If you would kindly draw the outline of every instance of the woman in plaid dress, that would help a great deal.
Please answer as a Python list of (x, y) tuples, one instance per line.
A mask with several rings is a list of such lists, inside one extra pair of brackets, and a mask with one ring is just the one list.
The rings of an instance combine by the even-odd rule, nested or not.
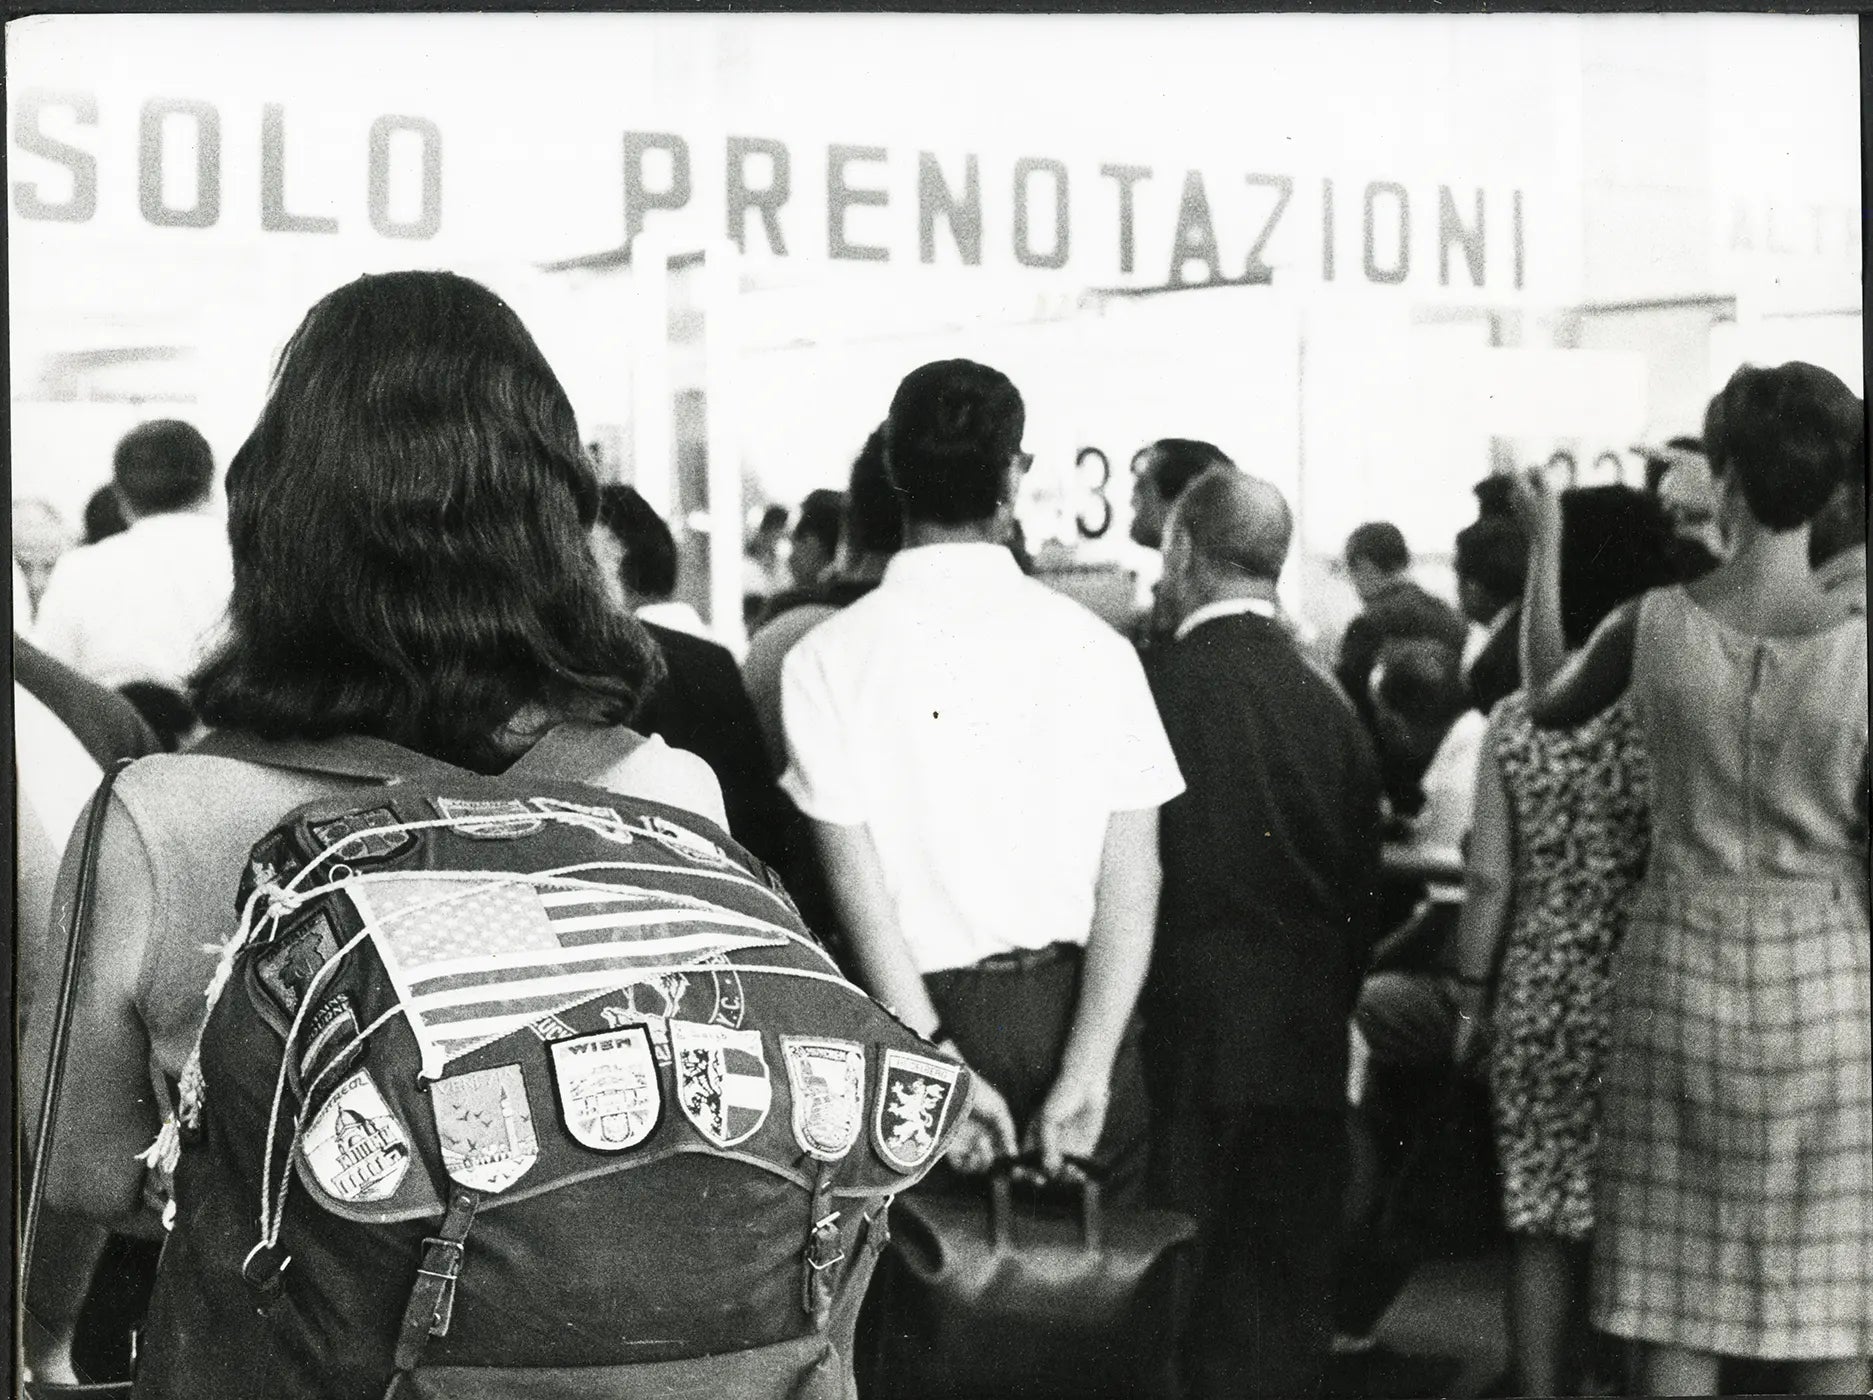
[(1714, 1394), (1723, 1355), (1789, 1361), (1801, 1392), (1865, 1392), (1873, 1343), (1873, 1081), (1869, 986), (1866, 621), (1816, 586), (1807, 564), (1807, 524), (1848, 471), (1865, 471), (1862, 404), (1833, 374), (1795, 362), (1773, 370), (1742, 368), (1711, 404), (1704, 431), (1733, 553), (1721, 568), (1689, 587), (1656, 590), (1612, 614), (1578, 655), (1565, 656), (1558, 617), (1559, 518), (1553, 497), (1531, 481), (1521, 495), (1535, 526), (1524, 637), (1531, 712), (1540, 724), (1572, 728), (1629, 694), (1653, 767), (1652, 854), (1616, 967), (1599, 1166), (1592, 1316), (1602, 1330), (1638, 1342), (1639, 1382), (1648, 1394)]
[[(1650, 769), (1637, 716), (1628, 698), (1576, 730), (1539, 729), (1529, 716), (1525, 694), (1517, 692), (1495, 707), (1479, 768), (1458, 941), (1464, 1009), (1481, 1013), (1485, 986), (1493, 985), (1487, 1064), (1512, 1268), (1506, 1308), (1517, 1391), (1531, 1395), (1575, 1393), (1586, 1335), (1586, 1292), (1612, 967), (1647, 858)], [(1656, 497), (1628, 485), (1570, 489), (1562, 495), (1562, 628), (1568, 646), (1581, 646), (1610, 611), (1647, 590), (1687, 578), (1670, 520)]]

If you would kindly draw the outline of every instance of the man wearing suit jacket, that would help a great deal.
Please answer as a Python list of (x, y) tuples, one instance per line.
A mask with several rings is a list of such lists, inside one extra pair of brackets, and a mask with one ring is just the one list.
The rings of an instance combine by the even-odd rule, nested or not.
[(592, 533), (592, 548), (615, 602), (634, 613), (662, 650), (666, 672), (642, 698), (631, 724), (640, 734), (660, 736), (669, 746), (694, 752), (711, 766), (721, 787), (730, 834), (761, 860), (776, 865), (785, 853), (787, 810), (771, 771), (756, 715), (732, 653), (717, 643), (640, 616), (644, 603), (674, 593), (677, 569), (676, 545), (667, 525), (631, 486), (613, 483), (601, 489), (598, 521)]
[(1150, 658), (1154, 696), (1189, 790), (1163, 807), (1159, 842), (1164, 875), (1157, 948), (1146, 1001), (1158, 1119), (1153, 1177), (1161, 1198), (1197, 1218), (1202, 1251), (1190, 1371), (1193, 1397), (1316, 1395), (1330, 1344), (1334, 1246), (1345, 1176), (1348, 1026), (1368, 942), (1380, 844), (1380, 780), (1370, 739), (1336, 680), (1304, 657), (1276, 616), (1276, 584), (1291, 541), (1291, 516), (1281, 494), (1267, 483), (1226, 466), (1206, 472), (1179, 498), (1170, 521), (1164, 583), (1177, 624), (1173, 641)]

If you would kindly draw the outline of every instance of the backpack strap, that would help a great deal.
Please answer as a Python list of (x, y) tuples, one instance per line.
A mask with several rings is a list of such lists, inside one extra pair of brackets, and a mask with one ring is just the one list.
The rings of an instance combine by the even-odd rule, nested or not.
[(213, 731), (187, 752), (294, 771), (382, 781), (401, 779), (486, 782), (492, 775), (588, 782), (622, 764), (646, 742), (644, 737), (620, 726), (602, 727), (567, 723), (551, 728), (502, 775), (480, 774), (373, 736), (347, 735), (317, 740), (269, 740), (247, 732), (225, 729)]
[(825, 1330), (834, 1298), (835, 1269), (845, 1258), (839, 1224), (840, 1212), (835, 1206), (833, 1192), (837, 1163), (821, 1162), (810, 1201), (809, 1224), (803, 1256), (803, 1310), (812, 1320), (816, 1330)]
[(370, 736), (348, 735), (318, 740), (271, 740), (243, 731), (220, 729), (213, 731), (186, 752), (199, 755), (226, 758), (272, 768), (309, 773), (387, 781), (398, 779), (444, 778), (455, 781), (483, 778), (462, 768)]
[(450, 1329), (456, 1285), (465, 1255), (465, 1244), (481, 1197), (475, 1192), (457, 1185), (452, 1189), (447, 1210), (437, 1234), (424, 1239), (424, 1251), (404, 1314), (394, 1354), (395, 1372), (385, 1393), (392, 1395), (401, 1377), (417, 1367), (431, 1337), (446, 1335)]
[(83, 834), (72, 900), (69, 933), (53, 1015), (48, 1075), (40, 1110), (28, 1178), (23, 1236), (20, 1251), (19, 1297), (25, 1303), (42, 1209), (46, 1170), (51, 1157), (69, 1051), (72, 1021), (96, 892), (99, 850), (116, 780), (132, 760), (123, 760), (106, 769), (92, 802)]
[(619, 767), (648, 742), (646, 737), (626, 727), (563, 723), (548, 730), (507, 771), (507, 776), (589, 783)]

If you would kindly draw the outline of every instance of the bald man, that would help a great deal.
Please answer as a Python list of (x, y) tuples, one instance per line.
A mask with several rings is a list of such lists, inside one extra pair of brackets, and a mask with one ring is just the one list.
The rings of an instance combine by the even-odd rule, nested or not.
[(1303, 656), (1277, 614), (1276, 587), (1293, 533), (1289, 507), (1276, 488), (1231, 466), (1206, 471), (1180, 495), (1169, 518), (1163, 589), (1175, 625), (1172, 643), (1153, 652), (1147, 666), (1164, 724), (1189, 788), (1161, 811), (1162, 892), (1157, 948), (1145, 1002), (1157, 1118), (1153, 1180), (1160, 1197), (1198, 1219), (1203, 1255), (1189, 1361), (1193, 1397), (1292, 1396), (1318, 1394), (1331, 1337), (1331, 1281), (1346, 1155), (1345, 1097), (1348, 1029), (1368, 937), (1380, 842), (1378, 770), (1365, 729), (1334, 679)]

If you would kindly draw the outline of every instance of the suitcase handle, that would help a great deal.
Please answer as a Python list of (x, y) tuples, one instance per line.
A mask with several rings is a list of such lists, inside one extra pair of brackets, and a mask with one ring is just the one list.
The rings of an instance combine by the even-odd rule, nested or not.
[(990, 1233), (996, 1252), (1011, 1251), (1015, 1244), (1013, 1188), (1017, 1178), (1046, 1188), (1073, 1192), (1077, 1198), (1083, 1251), (1096, 1254), (1104, 1247), (1103, 1209), (1099, 1179), (1103, 1169), (1089, 1159), (1070, 1155), (1065, 1160), (1066, 1169), (1051, 1177), (1043, 1171), (1034, 1153), (998, 1158), (990, 1168)]

